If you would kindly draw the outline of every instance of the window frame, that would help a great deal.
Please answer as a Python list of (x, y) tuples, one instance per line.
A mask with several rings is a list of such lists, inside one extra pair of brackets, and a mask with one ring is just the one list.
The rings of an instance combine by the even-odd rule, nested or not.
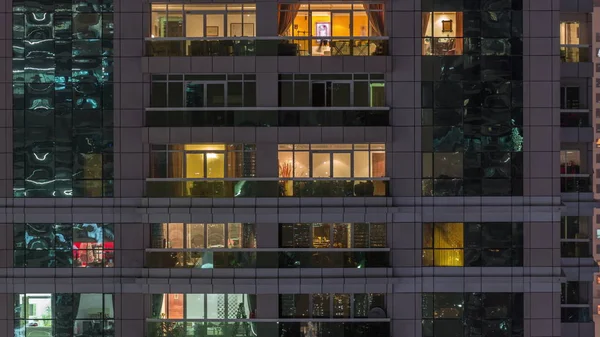
[[(293, 36), (314, 38), (318, 36), (313, 34), (313, 13), (316, 12), (328, 13), (330, 28), (333, 32), (333, 14), (350, 14), (349, 20), (350, 24), (348, 28), (351, 34), (348, 36), (333, 35), (332, 31), (329, 37), (352, 37), (350, 38), (362, 37), (366, 38), (373, 37), (379, 37), (379, 35), (374, 34), (368, 12), (385, 13), (386, 7), (385, 3), (381, 2), (375, 3), (368, 3), (375, 5), (383, 5), (383, 9), (381, 10), (369, 8), (364, 8), (363, 5), (353, 4), (342, 4), (333, 2), (320, 4), (314, 3), (301, 3), (299, 8), (295, 11), (296, 13), (306, 15), (308, 20), (308, 31), (303, 33), (301, 36), (299, 32), (294, 33), (294, 20), (286, 29), (283, 36)], [(364, 12), (367, 17), (368, 26), (366, 30), (366, 36), (358, 35), (354, 35), (354, 22), (355, 12)], [(291, 10), (283, 10), (278, 6), (277, 12), (288, 12)], [(328, 5), (338, 6), (337, 8), (322, 8)], [(343, 8), (338, 5), (349, 6), (348, 8)]]
[[(422, 255), (421, 262), (423, 267), (471, 267), (466, 265), (466, 253), (474, 251), (479, 253), (478, 265), (472, 267), (508, 267), (522, 266), (524, 262), (521, 254), (516, 254), (511, 253), (510, 264), (501, 266), (493, 265), (483, 265), (483, 253), (488, 250), (504, 250), (513, 251), (519, 249), (524, 250), (523, 222), (464, 222), (460, 223), (448, 222), (428, 222), (422, 224), (422, 240), (421, 251)], [(462, 247), (442, 248), (436, 248), (436, 232), (435, 228), (440, 225), (447, 225), (449, 224), (461, 224), (462, 228)], [(510, 243), (507, 247), (493, 246), (488, 243), (484, 244), (484, 226), (492, 226), (499, 223), (504, 224), (511, 224), (511, 234)], [(436, 263), (436, 251), (456, 251), (462, 258), (462, 263), (459, 265), (447, 265)], [(477, 234), (478, 240), (478, 245), (467, 245), (470, 238), (472, 241), (472, 234), (468, 236), (470, 232), (468, 230), (472, 225), (480, 224), (480, 229)], [(426, 236), (430, 231), (431, 237)], [(517, 256), (521, 256), (520, 260)], [(520, 231), (517, 229), (521, 227)]]
[[(203, 144), (151, 144), (150, 149), (150, 167), (154, 167), (154, 161), (159, 161), (161, 152), (165, 156), (164, 161), (166, 172), (164, 172), (165, 177), (152, 177), (153, 169), (149, 171), (150, 178), (180, 178), (178, 177), (170, 177), (169, 174), (171, 172), (169, 162), (170, 164), (172, 154), (180, 153), (182, 160), (181, 167), (183, 171), (178, 173), (183, 177), (187, 179), (187, 155), (202, 155), (203, 161), (203, 177), (197, 177), (197, 179), (214, 179), (237, 178), (245, 178), (243, 177), (228, 176), (229, 160), (229, 156), (236, 153), (254, 153), (256, 156), (256, 145), (244, 143), (228, 144), (215, 143), (211, 144), (201, 143)], [(223, 161), (224, 165), (223, 167), (224, 177), (211, 178), (207, 177), (207, 156), (210, 154), (223, 155), (224, 159)], [(186, 150), (185, 145), (192, 145), (223, 146), (224, 150)], [(252, 170), (256, 173), (256, 164), (254, 160)], [(173, 149), (173, 146), (183, 146), (183, 149)], [(250, 150), (246, 150), (247, 145), (254, 148)], [(253, 177), (255, 173), (249, 176)]]
[[(160, 231), (167, 234), (163, 239), (165, 244), (161, 243), (159, 244), (153, 236), (152, 231), (150, 236), (152, 248), (167, 249), (178, 249), (187, 250), (192, 249), (205, 250), (209, 251), (215, 249), (252, 249), (257, 248), (256, 235), (256, 224), (252, 223), (158, 223), (151, 226), (160, 226)], [(240, 232), (240, 238), (243, 238), (243, 233), (245, 225), (253, 229), (254, 239), (252, 243), (253, 247), (231, 247), (229, 242), (230, 238), (231, 227), (236, 226), (241, 225), (242, 234)], [(208, 247), (209, 238), (208, 237), (208, 229), (209, 225), (224, 225), (223, 236), (223, 247)], [(196, 248), (190, 247), (191, 244), (190, 231), (188, 231), (189, 225), (203, 225), (203, 248)], [(170, 243), (170, 234), (171, 227), (182, 224), (182, 247), (173, 247)], [(242, 246), (248, 245), (246, 241)]]
[[(297, 91), (305, 90), (301, 88), (296, 89), (300, 83), (308, 85), (308, 96), (307, 100), (310, 107), (326, 108), (335, 107), (342, 107), (333, 105), (333, 85), (337, 83), (350, 84), (350, 103), (348, 107), (364, 107), (356, 105), (356, 100), (357, 88), (356, 83), (367, 83), (367, 92), (366, 92), (368, 104), (364, 108), (385, 107), (385, 80), (383, 74), (344, 74), (340, 76), (340, 74), (280, 74), (278, 79), (279, 95), (279, 107), (304, 107), (304, 105), (298, 105), (296, 97), (306, 97), (302, 93)], [(325, 83), (325, 92), (326, 106), (321, 106), (315, 105), (313, 94), (313, 85), (318, 83)], [(384, 99), (384, 104), (380, 105), (374, 105), (374, 87), (383, 87)], [(284, 102), (284, 97), (282, 93), (285, 89), (282, 87), (286, 84), (291, 84), (291, 96), (292, 102)], [(327, 98), (332, 103), (327, 105)], [(326, 96), (329, 91), (330, 97)], [(329, 90), (326, 88), (329, 84)]]
[[(309, 230), (309, 247), (305, 247), (300, 244), (301, 242), (294, 240), (297, 236), (297, 231), (302, 232), (301, 226), (314, 226), (314, 223), (282, 223), (279, 227), (279, 248), (297, 248), (320, 249), (326, 248), (329, 249), (360, 249), (381, 248), (387, 248), (387, 227), (385, 223), (321, 223), (321, 225), (330, 225), (329, 232), (329, 247), (315, 247), (314, 230)], [(349, 235), (350, 247), (335, 247), (335, 229), (336, 225), (347, 225), (349, 229)], [(368, 225), (368, 247), (356, 247), (356, 227), (362, 225)], [(382, 247), (378, 246), (373, 248), (373, 242), (371, 234), (374, 230), (373, 226), (381, 226), (384, 231), (385, 245)], [(284, 227), (288, 227), (291, 232), (289, 233), (292, 237), (292, 246), (284, 245)]]
[[(360, 178), (370, 179), (375, 178), (383, 178), (387, 176), (387, 172), (382, 176), (374, 176), (373, 169), (373, 154), (384, 154), (384, 172), (386, 169), (387, 153), (385, 149), (385, 144), (381, 143), (370, 143), (366, 144), (279, 144), (278, 149), (278, 160), (279, 168), (283, 164), (290, 162), (282, 162), (281, 155), (292, 155), (292, 177), (283, 177), (279, 174), (280, 178), (320, 178), (329, 179)], [(337, 153), (350, 154), (350, 176), (346, 177), (334, 177), (334, 170), (333, 155)], [(329, 165), (330, 169), (328, 177), (314, 177), (314, 154), (330, 154), (330, 161)], [(357, 170), (355, 158), (358, 152), (366, 152), (369, 157), (368, 166), (369, 176), (364, 177), (355, 175), (355, 171)], [(296, 159), (298, 154), (308, 154), (308, 160), (306, 170), (308, 175), (297, 175), (297, 161)], [(341, 148), (325, 149), (318, 147), (328, 145), (343, 147), (347, 146), (351, 147), (346, 149)], [(290, 146), (292, 146), (292, 149), (285, 149)], [(364, 146), (368, 147), (363, 150)], [(378, 148), (383, 146), (383, 149)]]
[[(357, 295), (367, 296), (367, 304), (372, 304), (376, 301), (383, 301), (382, 305), (380, 306), (375, 305), (367, 309), (367, 315), (369, 310), (378, 307), (380, 307), (385, 310), (387, 305), (386, 293), (354, 293), (350, 294), (346, 293), (311, 293), (309, 294), (279, 294), (278, 298), (279, 302), (279, 318), (293, 319), (294, 318), (341, 319), (347, 319), (366, 318), (367, 316), (357, 316), (356, 304), (358, 303)], [(350, 310), (348, 316), (335, 316), (335, 295), (349, 295), (349, 300)], [(328, 296), (329, 306), (328, 304), (329, 316), (321, 316), (315, 315), (315, 297), (324, 295)], [(292, 316), (288, 315), (284, 315), (284, 310), (289, 310), (298, 308), (297, 303), (297, 299), (304, 296), (308, 298), (308, 315), (304, 315), (296, 313)], [(294, 307), (285, 308), (282, 301), (294, 301)]]
[[(253, 294), (234, 294), (204, 293), (164, 293), (160, 294), (150, 294), (153, 296), (162, 296), (163, 305), (165, 306), (165, 310), (167, 314), (165, 317), (157, 318), (152, 319), (167, 320), (173, 320), (173, 319), (184, 322), (190, 320), (190, 321), (209, 320), (218, 320), (237, 319), (228, 316), (231, 312), (235, 313), (238, 308), (230, 308), (229, 296), (233, 296), (237, 297), (239, 295), (244, 299), (244, 303), (250, 303), (248, 296), (257, 296)], [(208, 295), (215, 296), (219, 296), (222, 298), (224, 305), (224, 318), (216, 318), (208, 317)], [(202, 296), (203, 306), (203, 318), (189, 318), (188, 303), (188, 295), (198, 296)], [(182, 296), (182, 318), (172, 318), (168, 317), (169, 311), (169, 302), (168, 300), (170, 296)], [(250, 313), (256, 310), (256, 308), (251, 308)]]
[[(150, 107), (155, 108), (193, 108), (198, 109), (207, 108), (205, 109), (228, 107), (252, 107), (256, 106), (256, 74), (236, 74), (214, 75), (206, 74), (202, 75), (171, 74), (160, 75), (156, 74), (152, 76), (150, 83)], [(193, 107), (187, 106), (187, 84), (192, 83), (199, 83), (203, 84), (204, 100), (204, 106), (200, 107)], [(209, 99), (207, 93), (207, 86), (210, 84), (224, 84), (224, 99), (223, 106), (215, 107), (208, 106)], [(241, 105), (231, 105), (229, 98), (229, 84), (241, 83), (242, 89), (242, 94)], [(170, 102), (170, 98), (171, 84), (181, 84), (181, 99), (182, 103), (180, 107)], [(154, 95), (158, 95), (165, 98), (165, 106), (159, 106), (151, 100)], [(154, 84), (165, 84), (165, 89), (164, 93), (158, 88), (154, 89)], [(250, 84), (254, 84), (254, 92), (250, 92)], [(250, 102), (246, 104), (247, 99), (254, 98), (254, 103)]]
[[(222, 38), (231, 37), (229, 15), (240, 15), (242, 19), (242, 37), (255, 37), (256, 35), (258, 21), (256, 19), (256, 6), (252, 4), (224, 4), (220, 5), (206, 4), (180, 4), (158, 3), (149, 3), (150, 11), (151, 23), (149, 28), (150, 32), (149, 36), (153, 38), (169, 38), (168, 25), (163, 37), (152, 31), (154, 24), (154, 17), (164, 13), (164, 17), (169, 18), (170, 13), (181, 15), (182, 29), (182, 38), (188, 38), (187, 31), (188, 29), (187, 24), (188, 20), (187, 15), (202, 15), (203, 36), (199, 37), (190, 37), (199, 39), (206, 38)], [(223, 32), (219, 32), (217, 36), (207, 36), (207, 15), (223, 15), (222, 23), (223, 25)], [(252, 35), (246, 35), (244, 30), (246, 23), (254, 23)], [(254, 22), (244, 22), (247, 15), (254, 15)], [(155, 10), (156, 5), (164, 5), (166, 10)], [(175, 9), (171, 10), (170, 7), (174, 7), (181, 6), (181, 9)], [(205, 9), (197, 9), (199, 5), (207, 8)], [(215, 6), (214, 10), (210, 10), (210, 6)], [(223, 6), (225, 9), (217, 8)], [(236, 8), (241, 6), (241, 10)]]

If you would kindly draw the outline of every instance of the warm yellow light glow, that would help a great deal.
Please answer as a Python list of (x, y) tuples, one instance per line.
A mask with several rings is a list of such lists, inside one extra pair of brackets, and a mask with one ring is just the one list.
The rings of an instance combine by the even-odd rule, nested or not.
[(207, 158), (210, 159), (215, 159), (217, 158), (217, 154), (213, 153), (207, 153)]
[(225, 144), (187, 144), (183, 146), (186, 151), (225, 151)]

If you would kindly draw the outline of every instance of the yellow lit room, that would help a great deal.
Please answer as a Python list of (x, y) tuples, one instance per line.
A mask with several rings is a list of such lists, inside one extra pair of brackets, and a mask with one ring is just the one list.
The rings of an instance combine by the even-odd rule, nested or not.
[[(368, 36), (384, 36), (384, 26), (383, 21), (384, 13), (382, 4), (355, 5), (349, 4), (304, 4), (300, 5), (280, 5), (279, 19), (280, 25), (279, 35), (305, 37), (313, 39), (300, 39), (296, 41), (300, 46), (299, 53), (317, 56), (350, 55), (350, 47), (357, 48), (357, 52), (361, 51), (361, 47), (365, 49), (364, 53), (369, 52)], [(365, 39), (354, 39), (352, 46), (350, 38), (363, 37)]]
[(422, 47), (423, 55), (463, 55), (463, 14), (460, 12), (427, 12), (422, 14), (422, 34), (423, 38)]

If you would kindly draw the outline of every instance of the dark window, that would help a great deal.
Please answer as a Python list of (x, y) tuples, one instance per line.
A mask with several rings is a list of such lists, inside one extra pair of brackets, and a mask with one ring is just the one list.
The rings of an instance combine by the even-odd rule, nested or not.
[(455, 337), (470, 336), (523, 336), (523, 293), (422, 293), (422, 321), (423, 337), (451, 336)]

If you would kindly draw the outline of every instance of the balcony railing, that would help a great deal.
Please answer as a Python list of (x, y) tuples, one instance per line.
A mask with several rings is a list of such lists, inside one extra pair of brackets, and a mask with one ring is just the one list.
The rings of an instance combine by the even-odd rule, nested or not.
[(561, 109), (561, 116), (560, 114), (561, 122), (561, 127), (590, 127), (590, 116), (589, 111), (585, 109), (569, 110)]
[[(146, 56), (153, 56), (375, 56), (383, 56), (388, 54), (388, 37), (300, 37), (296, 36), (290, 37), (279, 36), (275, 37), (176, 37), (146, 38)], [(326, 46), (322, 46), (321, 41), (327, 41)], [(322, 51), (325, 47), (329, 51)]]
[(239, 337), (304, 337), (327, 336), (362, 337), (390, 337), (390, 319), (386, 318), (377, 319), (373, 318), (323, 318), (297, 319), (277, 318), (275, 319), (189, 319), (185, 320), (167, 319), (146, 319), (147, 337), (187, 337), (191, 336), (214, 337), (232, 336)]
[(389, 248), (275, 248), (271, 249), (265, 248), (245, 248), (187, 249), (173, 249), (151, 248), (146, 250), (146, 268), (282, 268), (371, 268), (375, 267), (384, 268), (389, 266)]
[(151, 127), (215, 127), (230, 126), (245, 127), (308, 126), (389, 126), (389, 107), (239, 107), (175, 108), (152, 107), (146, 109), (146, 126)]
[(560, 56), (562, 62), (590, 62), (590, 45), (560, 45)]
[(566, 193), (592, 192), (592, 180), (590, 174), (561, 174), (561, 192)]
[(197, 179), (191, 178), (146, 178), (146, 197), (198, 197), (223, 198), (299, 197), (383, 197), (388, 195), (389, 178), (383, 177), (381, 178), (343, 178), (339, 179), (333, 178), (214, 178)]

